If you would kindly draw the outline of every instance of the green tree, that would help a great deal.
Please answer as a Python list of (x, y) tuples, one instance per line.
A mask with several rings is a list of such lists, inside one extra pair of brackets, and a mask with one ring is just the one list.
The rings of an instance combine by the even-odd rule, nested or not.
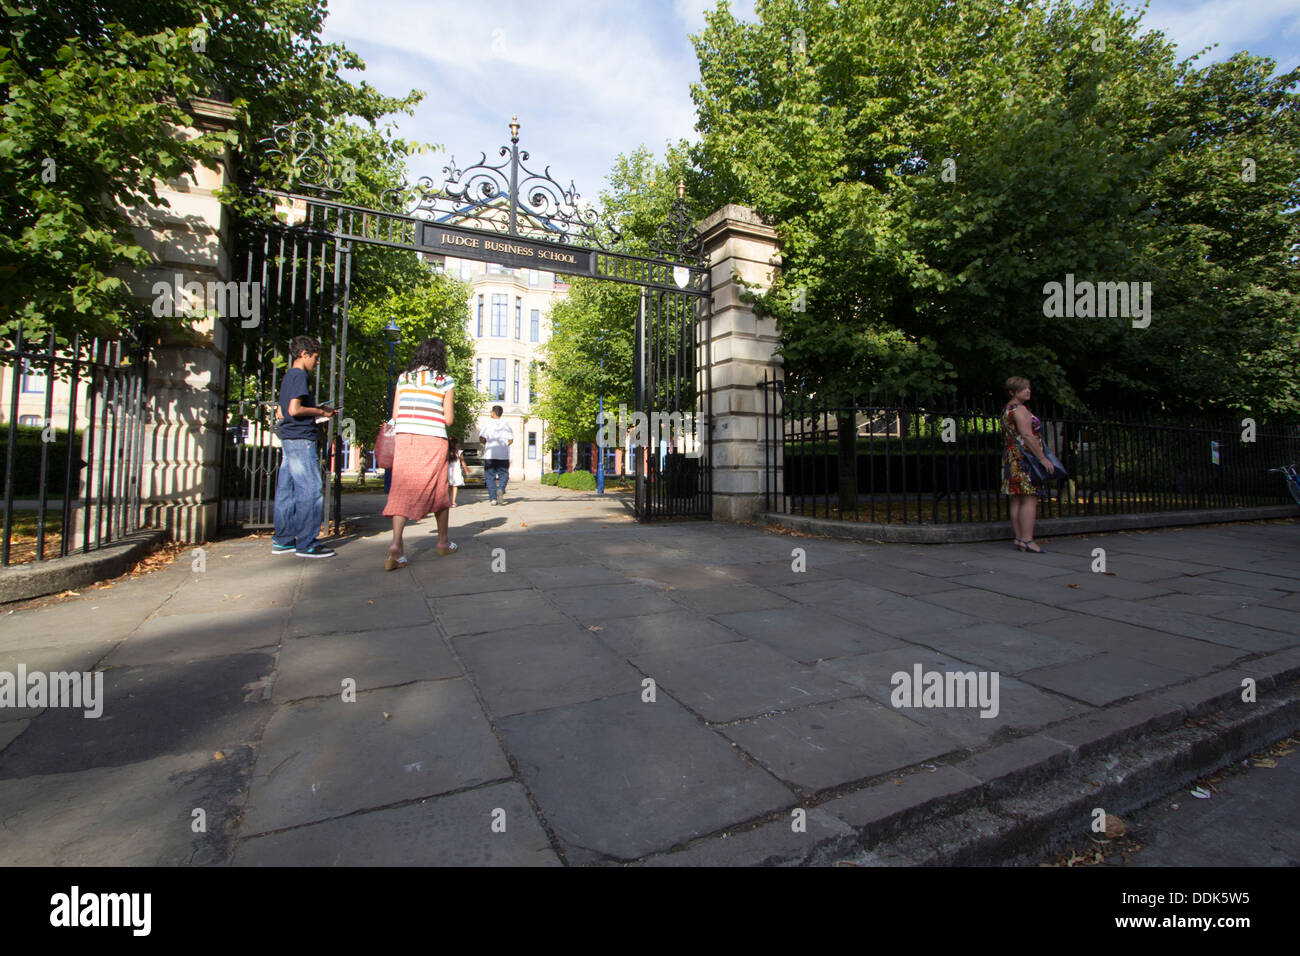
[[(633, 377), (635, 324), (640, 304), (638, 287), (578, 276), (572, 282), (569, 297), (551, 309), (552, 333), (542, 351), (538, 415), (547, 421), (550, 447), (574, 441), (593, 441), (597, 433), (598, 398), (603, 395), (608, 415), (616, 415), (620, 404), (634, 408), (635, 398)], [(600, 197), (601, 211), (622, 237), (621, 250), (634, 254), (654, 255), (652, 247), (677, 197), (677, 184), (688, 175), (688, 151), (685, 143), (669, 148), (665, 162), (659, 163), (645, 146), (617, 157)]]
[[(699, 112), (698, 195), (711, 208), (728, 201), (749, 204), (778, 227), (783, 244), (784, 274), (758, 306), (778, 318), (789, 377), (796, 387), (839, 394), (877, 387), (929, 396), (960, 388), (997, 394), (1007, 374), (1027, 374), (1039, 390), (1068, 403), (1189, 407), (1266, 402), (1271, 409), (1295, 408), (1296, 333), (1284, 316), (1294, 314), (1298, 129), (1293, 75), (1269, 78), (1271, 63), (1246, 57), (1203, 70), (1175, 61), (1173, 47), (1160, 33), (1140, 32), (1140, 17), (1100, 0), (1080, 7), (1062, 0), (968, 0), (759, 0), (757, 24), (740, 23), (720, 4), (695, 42), (702, 78), (692, 91)], [(1069, 319), (1044, 316), (1044, 286), (1069, 274), (1085, 281), (1151, 281), (1154, 307), (1150, 328), (1136, 330), (1128, 317)], [(1267, 157), (1249, 188), (1233, 171), (1254, 154)], [(1253, 244), (1233, 244), (1233, 230), (1246, 226)]]
[[(320, 134), (343, 117), (373, 124), (386, 114), (412, 108), (420, 95), (391, 98), (342, 79), (340, 71), (365, 67), (361, 60), (341, 46), (319, 40), (327, 8), (322, 0), (65, 0), (0, 0), (0, 110), (5, 118), (0, 140), (0, 335), (9, 335), (20, 321), (29, 336), (54, 328), (64, 340), (75, 331), (104, 335), (135, 327), (144, 316), (122, 276), (151, 260), (129, 229), (128, 216), (147, 204), (166, 207), (154, 183), (184, 176), (199, 163), (213, 164), (227, 147), (249, 167), (273, 124), (298, 118), (304, 129)], [(190, 124), (186, 101), (204, 96), (228, 100), (235, 110), (236, 129), (182, 141), (173, 130)]]

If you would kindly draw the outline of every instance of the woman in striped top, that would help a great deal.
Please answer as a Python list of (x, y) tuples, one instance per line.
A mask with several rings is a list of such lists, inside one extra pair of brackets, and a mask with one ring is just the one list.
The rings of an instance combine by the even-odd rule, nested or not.
[(439, 555), (452, 554), (458, 547), (448, 539), (448, 522), (450, 499), (447, 477), (447, 427), (454, 423), (454, 382), (446, 372), (446, 349), (442, 339), (429, 338), (416, 349), (411, 363), (396, 383), (392, 413), (395, 429), (393, 478), (384, 514), (393, 518), (393, 540), (385, 567), (390, 570), (406, 566), (402, 533), (408, 520), (419, 520), (434, 512), (438, 532), (437, 549)]

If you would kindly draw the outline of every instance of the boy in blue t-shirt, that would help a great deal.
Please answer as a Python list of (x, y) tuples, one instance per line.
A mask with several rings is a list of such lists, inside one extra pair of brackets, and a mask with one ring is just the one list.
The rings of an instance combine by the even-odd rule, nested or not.
[(334, 557), (335, 551), (316, 543), (323, 514), (322, 486), (319, 465), (317, 417), (333, 417), (335, 410), (326, 406), (317, 407), (307, 375), (314, 370), (321, 353), (320, 342), (308, 336), (297, 336), (289, 342), (292, 366), (285, 374), (280, 389), (279, 404), (282, 417), (278, 430), (283, 452), (278, 475), (274, 512), (273, 554), (295, 553), (302, 557), (317, 558)]

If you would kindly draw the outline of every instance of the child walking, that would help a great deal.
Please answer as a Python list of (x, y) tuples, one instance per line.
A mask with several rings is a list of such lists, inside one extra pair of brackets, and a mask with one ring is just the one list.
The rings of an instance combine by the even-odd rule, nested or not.
[(448, 481), (452, 507), (456, 507), (457, 489), (465, 484), (464, 475), (465, 464), (459, 440), (451, 437), (449, 441), (448, 466)]

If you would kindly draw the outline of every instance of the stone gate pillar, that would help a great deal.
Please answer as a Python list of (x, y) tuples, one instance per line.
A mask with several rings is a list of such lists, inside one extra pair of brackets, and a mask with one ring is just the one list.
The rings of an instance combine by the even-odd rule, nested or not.
[(700, 359), (710, 361), (713, 398), (711, 419), (713, 515), (716, 519), (744, 522), (763, 509), (765, 485), (776, 451), (765, 443), (763, 429), (763, 392), (758, 386), (766, 373), (769, 379), (782, 377), (782, 362), (775, 352), (779, 342), (774, 318), (759, 318), (741, 295), (747, 290), (737, 279), (757, 287), (750, 291), (765, 292), (772, 286), (781, 262), (776, 230), (762, 223), (757, 214), (745, 206), (727, 204), (697, 226), (712, 275), (713, 313), (706, 332), (710, 350)]
[[(224, 426), (219, 414), (226, 382), (228, 332), (223, 322), (211, 314), (194, 320), (189, 335), (153, 343), (148, 373), (148, 422), (146, 426), (141, 496), (143, 522), (168, 529), (176, 542), (203, 542), (215, 533)], [(233, 181), (229, 150), (211, 167), (199, 166), (187, 177), (158, 184), (159, 194), (167, 199), (171, 208), (149, 206), (133, 216), (133, 230), (139, 242), (157, 257), (158, 264), (130, 278), (136, 297), (155, 302), (154, 285), (162, 282), (174, 290), (179, 274), (181, 283), (228, 282), (232, 272), (229, 215), (214, 193)], [(204, 130), (229, 129), (235, 116), (229, 103), (196, 98), (189, 102), (193, 125), (177, 130), (177, 136), (194, 139)]]

